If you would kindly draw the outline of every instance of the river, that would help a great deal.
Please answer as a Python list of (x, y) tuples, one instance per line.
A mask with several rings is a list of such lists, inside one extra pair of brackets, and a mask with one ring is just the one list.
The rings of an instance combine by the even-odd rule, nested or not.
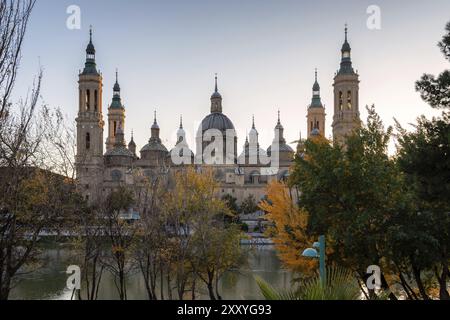
[[(220, 281), (220, 292), (223, 298), (228, 300), (232, 299), (243, 300), (262, 299), (254, 277), (259, 276), (276, 288), (284, 289), (290, 287), (292, 275), (289, 271), (283, 269), (273, 246), (261, 246), (256, 248), (245, 250), (248, 263), (243, 266), (238, 270), (227, 273)], [(45, 300), (71, 300), (71, 292), (65, 288), (67, 277), (65, 271), (69, 265), (76, 264), (73, 260), (73, 255), (70, 248), (62, 245), (53, 244), (46, 247), (43, 253), (45, 263), (43, 267), (31, 273), (21, 276), (21, 280), (11, 292), (10, 299)], [(143, 300), (148, 298), (142, 278), (138, 272), (128, 276), (127, 285), (128, 300)], [(108, 273), (103, 277), (99, 292), (99, 299), (108, 300), (118, 298), (112, 277)], [(200, 292), (201, 298), (207, 299), (206, 292)]]

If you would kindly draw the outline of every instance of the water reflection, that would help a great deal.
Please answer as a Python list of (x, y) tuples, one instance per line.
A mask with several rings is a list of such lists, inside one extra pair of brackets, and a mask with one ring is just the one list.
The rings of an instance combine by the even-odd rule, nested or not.
[[(276, 288), (288, 288), (293, 277), (289, 271), (283, 270), (280, 262), (272, 246), (262, 246), (246, 250), (248, 263), (238, 270), (230, 272), (223, 276), (220, 285), (220, 293), (224, 299), (236, 299), (240, 300), (261, 299), (258, 287), (253, 276), (259, 276)], [(23, 275), (21, 280), (12, 291), (11, 299), (42, 299), (71, 300), (71, 292), (65, 289), (67, 277), (65, 271), (68, 265), (77, 264), (70, 249), (53, 245), (44, 250), (45, 266), (39, 270), (29, 274)], [(127, 283), (128, 293), (128, 300), (142, 300), (147, 299), (147, 295), (142, 277), (139, 272), (129, 276)], [(106, 273), (103, 277), (99, 292), (99, 298), (105, 300), (118, 298), (112, 276)], [(207, 299), (207, 292), (200, 290), (200, 298)]]

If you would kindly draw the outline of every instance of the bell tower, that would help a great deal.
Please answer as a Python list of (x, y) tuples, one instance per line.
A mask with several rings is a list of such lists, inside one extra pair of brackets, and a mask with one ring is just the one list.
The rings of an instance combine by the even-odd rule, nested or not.
[(106, 143), (106, 147), (108, 151), (114, 148), (115, 142), (116, 133), (118, 128), (122, 128), (122, 130), (125, 130), (125, 108), (122, 103), (121, 99), (121, 95), (120, 93), (121, 89), (118, 80), (118, 73), (116, 70), (116, 80), (115, 84), (113, 88), (113, 98), (111, 103), (108, 109), (108, 137)]
[(87, 201), (92, 202), (96, 200), (100, 192), (100, 188), (103, 172), (103, 132), (104, 124), (102, 112), (102, 76), (97, 70), (95, 56), (96, 52), (92, 40), (92, 27), (90, 33), (90, 41), (86, 50), (86, 60), (84, 70), (79, 75), (79, 106), (78, 117), (76, 118), (77, 130), (77, 143), (76, 170), (77, 184), (80, 191)]
[(352, 66), (351, 53), (351, 48), (347, 39), (348, 33), (348, 29), (346, 25), (345, 30), (345, 41), (342, 48), (341, 66), (334, 79), (334, 115), (332, 127), (333, 127), (333, 137), (335, 142), (340, 143), (345, 143), (345, 137), (351, 134), (360, 124), (359, 99), (359, 76), (354, 70)]
[(308, 130), (307, 134), (309, 138), (313, 130), (317, 129), (321, 136), (325, 138), (325, 119), (326, 115), (324, 106), (321, 101), (320, 90), (320, 86), (317, 79), (317, 68), (315, 74), (315, 82), (313, 86), (313, 95), (311, 103), (309, 107), (308, 106), (307, 119)]

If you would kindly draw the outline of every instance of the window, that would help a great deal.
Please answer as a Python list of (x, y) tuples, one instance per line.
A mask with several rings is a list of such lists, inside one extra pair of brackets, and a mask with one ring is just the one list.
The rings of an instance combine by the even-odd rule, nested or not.
[(86, 144), (86, 149), (89, 150), (90, 148), (91, 142), (90, 133), (86, 133), (86, 142), (85, 140)]
[(114, 130), (113, 135), (115, 138), (116, 134), (117, 128), (117, 123), (115, 120), (113, 124)]
[(350, 110), (352, 109), (352, 96), (351, 98), (352, 93), (353, 92), (349, 91), (347, 93), (347, 109)]
[(90, 90), (87, 90), (86, 93), (86, 111), (90, 111)]
[(343, 109), (343, 94), (340, 90), (339, 95), (339, 107), (342, 112)]
[(316, 124), (316, 129), (320, 130), (319, 123), (319, 121), (317, 121)]
[(96, 89), (94, 92), (94, 110), (97, 111), (98, 111), (98, 92)]

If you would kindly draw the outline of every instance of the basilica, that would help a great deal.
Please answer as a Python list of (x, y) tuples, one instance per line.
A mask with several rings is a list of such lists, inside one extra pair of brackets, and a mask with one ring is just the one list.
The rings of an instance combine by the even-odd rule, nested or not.
[[(280, 115), (275, 125), (273, 144), (266, 149), (261, 147), (258, 140), (258, 131), (254, 121), (240, 153), (238, 149), (238, 140), (232, 120), (226, 116), (222, 96), (219, 91), (217, 75), (215, 79), (215, 87), (210, 99), (211, 104), (210, 113), (205, 116), (197, 132), (195, 151), (187, 144), (182, 118), (178, 126), (176, 145), (169, 148), (162, 143), (156, 112), (151, 127), (151, 134), (147, 144), (138, 149), (132, 135), (127, 145), (124, 137), (126, 111), (121, 99), (121, 91), (117, 72), (112, 100), (107, 109), (107, 136), (105, 141), (104, 136), (105, 123), (103, 113), (103, 79), (97, 68), (96, 59), (96, 50), (93, 43), (91, 29), (89, 43), (86, 50), (86, 60), (84, 69), (79, 75), (79, 111), (76, 119), (77, 131), (76, 175), (78, 188), (85, 198), (91, 203), (100, 199), (112, 190), (122, 185), (132, 185), (136, 183), (136, 171), (147, 178), (162, 173), (169, 175), (188, 165), (193, 165), (199, 172), (205, 168), (211, 168), (219, 186), (218, 196), (230, 195), (237, 199), (238, 204), (251, 195), (258, 201), (265, 196), (266, 186), (270, 181), (287, 179), (295, 154), (294, 150), (287, 144)], [(345, 32), (345, 40), (341, 52), (341, 65), (334, 78), (334, 110), (332, 127), (334, 143), (342, 143), (345, 136), (359, 125), (359, 76), (352, 66), (350, 45), (347, 39), (347, 26)], [(312, 100), (307, 113), (308, 138), (315, 135), (325, 136), (326, 113), (320, 94), (317, 71), (312, 91)]]

